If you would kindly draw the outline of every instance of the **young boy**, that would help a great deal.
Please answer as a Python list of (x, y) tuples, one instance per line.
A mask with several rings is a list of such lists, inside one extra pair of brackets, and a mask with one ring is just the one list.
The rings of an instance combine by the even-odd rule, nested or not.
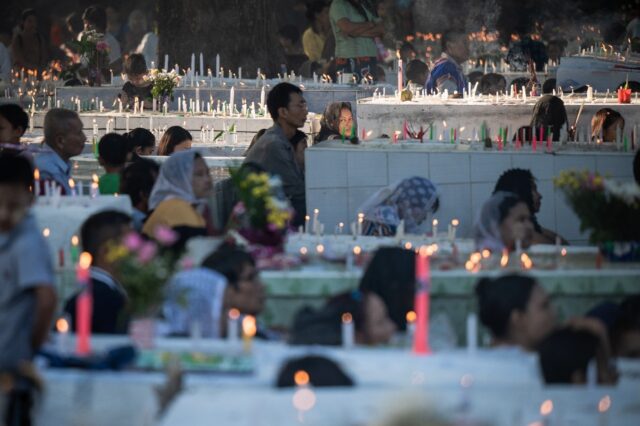
[[(91, 215), (83, 224), (81, 228), (81, 239), (82, 249), (92, 255), (90, 274), (93, 297), (92, 333), (118, 334), (127, 333), (127, 324), (124, 310), (126, 303), (126, 295), (125, 291), (117, 280), (117, 274), (108, 258), (108, 243), (120, 240), (131, 230), (130, 226), (131, 218), (122, 212), (107, 210)], [(75, 331), (76, 302), (78, 295), (77, 293), (66, 302), (64, 310), (71, 316), (72, 328)]]
[(132, 215), (133, 227), (137, 232), (141, 232), (145, 221), (149, 213), (148, 203), (151, 192), (159, 173), (159, 165), (153, 161), (139, 157), (138, 160), (126, 166), (121, 173), (120, 188), (120, 193), (125, 194), (130, 196), (133, 208)]
[[(34, 217), (29, 211), (34, 198), (31, 189), (33, 185), (33, 171), (28, 159), (3, 152), (0, 157), (0, 372), (12, 372), (20, 378), (23, 367), (30, 362), (34, 354), (46, 339), (56, 305), (56, 293), (53, 285), (54, 279), (53, 265), (47, 243), (41, 234)], [(27, 386), (19, 379), (15, 385), (10, 404), (14, 403), (23, 407), (30, 406), (31, 397)]]
[(16, 145), (20, 145), (20, 140), (28, 128), (29, 118), (27, 113), (17, 104), (5, 104), (0, 106), (0, 143), (4, 143)]
[(120, 173), (124, 167), (126, 162), (128, 151), (128, 146), (126, 137), (116, 133), (110, 133), (103, 136), (100, 140), (98, 145), (99, 163), (105, 170), (106, 174), (102, 176), (99, 181), (99, 190), (101, 195), (111, 195), (119, 192), (120, 182)]

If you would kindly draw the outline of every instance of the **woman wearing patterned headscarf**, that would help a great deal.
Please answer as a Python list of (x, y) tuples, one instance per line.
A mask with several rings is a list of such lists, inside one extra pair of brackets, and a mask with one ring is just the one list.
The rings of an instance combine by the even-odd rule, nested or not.
[(532, 242), (534, 229), (531, 219), (531, 213), (527, 204), (515, 193), (503, 191), (497, 191), (484, 203), (479, 216), (474, 226), (474, 238), (477, 250), (488, 249), (494, 252), (500, 252), (505, 249), (512, 251), (516, 249), (518, 240), (523, 249), (528, 248)]
[(405, 231), (410, 234), (420, 234), (420, 226), (427, 218), (430, 213), (434, 213), (439, 208), (439, 200), (437, 188), (430, 180), (420, 177), (411, 177), (403, 180), (396, 184), (382, 189), (367, 200), (359, 210), (364, 214), (363, 235), (387, 236), (394, 235), (399, 225), (403, 221)]
[(324, 141), (331, 140), (338, 140), (345, 139), (355, 144), (359, 142), (356, 135), (356, 127), (354, 122), (350, 103), (346, 102), (336, 102), (328, 105), (325, 110), (320, 122), (321, 126), (320, 131), (314, 140), (314, 144)]

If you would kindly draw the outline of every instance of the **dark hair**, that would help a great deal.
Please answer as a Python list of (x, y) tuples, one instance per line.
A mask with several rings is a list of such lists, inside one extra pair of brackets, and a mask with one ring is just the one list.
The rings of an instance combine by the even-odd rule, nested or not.
[(486, 277), (479, 280), (475, 288), (475, 292), (477, 297), (480, 322), (489, 329), (494, 337), (502, 338), (507, 336), (510, 318), (513, 311), (526, 311), (529, 300), (533, 289), (537, 284), (534, 278), (527, 276), (516, 274), (508, 274), (495, 278), (490, 278)]
[(0, 152), (0, 184), (19, 185), (30, 191), (34, 184), (33, 169), (31, 163), (24, 157), (12, 152)]
[(489, 73), (482, 76), (479, 83), (479, 88), (480, 92), (484, 95), (496, 95), (500, 91), (501, 91), (500, 87), (502, 86), (502, 90), (506, 90), (506, 81), (505, 77), (500, 74), (494, 73)]
[(63, 108), (52, 108), (46, 114), (44, 120), (44, 131), (45, 143), (50, 145), (56, 136), (61, 133), (64, 133), (68, 130), (69, 120), (81, 120), (75, 111)]
[(173, 153), (176, 146), (182, 142), (186, 140), (192, 140), (192, 135), (187, 130), (182, 127), (178, 126), (170, 126), (165, 132), (161, 138), (159, 143), (158, 150), (158, 155), (163, 156), (169, 155)]
[[(29, 125), (29, 117), (22, 107), (16, 104), (2, 104), (0, 107), (0, 116), (4, 117), (11, 125), (14, 129), (19, 127), (22, 128), (22, 135), (26, 131)], [(1, 142), (7, 142), (5, 141), (0, 141)]]
[[(510, 192), (516, 194), (528, 207), (533, 218), (535, 213), (534, 208), (533, 195), (532, 195), (535, 178), (529, 169), (524, 169), (514, 168), (506, 171), (498, 178), (493, 193), (500, 191)], [(534, 219), (534, 226), (537, 232), (540, 232), (539, 225)]]
[(477, 82), (479, 83), (483, 76), (484, 75), (482, 71), (471, 71), (467, 76), (467, 80), (473, 85)]
[(640, 332), (640, 294), (630, 296), (620, 303), (617, 317), (612, 326), (611, 331), (611, 342), (614, 354), (618, 354), (620, 344), (625, 333), (631, 332), (633, 331)]
[(399, 50), (402, 57), (402, 53), (405, 52), (410, 51), (416, 54), (417, 54), (417, 50), (416, 49), (410, 42), (406, 41), (404, 41), (401, 45)]
[(23, 10), (21, 14), (21, 23), (24, 23), (28, 17), (33, 16), (37, 17), (36, 9), (30, 8), (27, 9)]
[(129, 152), (134, 152), (137, 147), (144, 148), (151, 147), (155, 147), (155, 137), (152, 132), (144, 128), (135, 128), (126, 134), (127, 142), (127, 148)]
[(79, 33), (83, 30), (83, 25), (82, 20), (80, 16), (77, 12), (73, 12), (67, 16), (65, 20), (66, 23), (68, 27), (71, 27), (71, 30), (75, 32), (76, 34)]
[(447, 52), (447, 43), (454, 42), (461, 39), (467, 39), (467, 35), (461, 31), (455, 30), (446, 31), (442, 34), (441, 41), (441, 48), (443, 52)]
[(322, 0), (315, 0), (307, 3), (306, 12), (306, 17), (310, 24), (314, 24), (313, 23), (317, 15), (318, 15), (326, 8), (330, 6), (326, 1)]
[(106, 165), (115, 167), (124, 165), (125, 164), (128, 152), (128, 145), (126, 137), (117, 133), (109, 133), (103, 136), (102, 136), (98, 144), (98, 149), (99, 157), (103, 160)]
[(541, 342), (538, 348), (538, 353), (541, 367), (544, 379), (547, 384), (557, 384), (561, 383), (568, 384), (572, 383), (572, 375), (579, 370), (586, 378), (587, 368), (590, 361), (595, 357), (598, 343), (597, 337), (587, 331), (564, 328), (552, 333)]
[(601, 132), (607, 131), (610, 127), (614, 125), (618, 120), (622, 120), (622, 122), (624, 127), (624, 119), (620, 113), (612, 109), (608, 108), (602, 108), (596, 112), (592, 120), (592, 138), (597, 138)]
[(515, 206), (520, 203), (524, 203), (528, 207), (527, 202), (523, 200), (516, 194), (512, 194), (512, 196), (506, 196), (498, 206), (499, 214), (499, 224), (501, 224), (508, 216), (511, 210)]
[(132, 219), (127, 214), (114, 210), (105, 210), (90, 216), (81, 226), (81, 242), (83, 250), (91, 254), (95, 258), (103, 245), (110, 241), (120, 238), (122, 233), (122, 227), (129, 225)]
[(552, 94), (554, 89), (555, 89), (557, 84), (557, 80), (554, 78), (549, 78), (543, 83), (542, 88), (542, 93), (545, 94)]
[(99, 32), (103, 32), (106, 30), (107, 22), (106, 10), (102, 6), (96, 5), (92, 5), (85, 9), (82, 15), (82, 19), (87, 21)]
[(564, 103), (559, 97), (551, 95), (543, 95), (538, 101), (534, 107), (531, 123), (532, 130), (535, 131), (541, 126), (543, 126), (545, 136), (548, 127), (552, 126), (553, 140), (559, 142), (561, 129), (568, 122), (566, 110), (564, 106)]
[(323, 356), (313, 355), (308, 355), (302, 357), (289, 359), (283, 364), (277, 376), (276, 387), (280, 388), (297, 386), (294, 379), (295, 374), (299, 371), (305, 371), (309, 376), (309, 383), (315, 387), (349, 387), (354, 385), (353, 381), (342, 369), (336, 362)]
[(291, 25), (286, 25), (284, 26), (279, 28), (278, 33), (279, 36), (286, 39), (290, 40), (293, 44), (297, 43), (300, 39), (300, 34), (298, 30), (295, 26)]
[(250, 143), (244, 155), (246, 156), (247, 154), (251, 149), (257, 142), (259, 139), (267, 130), (268, 129), (265, 128), (261, 129), (255, 134)]
[(125, 167), (121, 172), (120, 186), (119, 191), (123, 194), (129, 195), (133, 206), (137, 206), (142, 200), (142, 196), (149, 197), (159, 172), (159, 167), (157, 163), (148, 159), (140, 158)]
[(148, 71), (145, 58), (142, 54), (138, 53), (131, 53), (125, 61), (124, 66), (125, 73), (130, 76), (137, 76), (147, 74)]
[[(407, 80), (417, 83), (421, 85), (425, 84), (427, 75), (429, 71), (428, 67), (422, 60), (414, 59), (409, 62), (406, 66), (406, 76)], [(424, 77), (424, 79), (421, 78)]]
[(242, 271), (245, 265), (248, 264), (255, 266), (255, 262), (253, 258), (249, 253), (238, 247), (228, 243), (224, 243), (212, 253), (206, 257), (202, 264), (203, 267), (214, 270), (224, 276), (230, 286), (237, 288)]
[(399, 330), (406, 330), (406, 313), (414, 308), (415, 282), (415, 255), (413, 251), (395, 247), (382, 247), (376, 251), (373, 258), (364, 273), (359, 285), (359, 289), (377, 294), (384, 302), (388, 310), (390, 319), (396, 324)]
[(640, 150), (637, 150), (633, 161), (633, 173), (635, 180), (638, 185), (640, 185)]
[(302, 95), (302, 90), (298, 87), (290, 83), (282, 82), (273, 87), (269, 92), (267, 98), (267, 108), (273, 120), (276, 121), (279, 117), (278, 108), (288, 108), (291, 94), (296, 93)]

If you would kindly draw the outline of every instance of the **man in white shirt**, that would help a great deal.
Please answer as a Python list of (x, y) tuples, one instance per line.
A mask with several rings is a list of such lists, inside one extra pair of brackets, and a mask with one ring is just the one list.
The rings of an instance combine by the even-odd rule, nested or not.
[[(119, 42), (110, 34), (106, 32), (106, 25), (107, 21), (106, 12), (104, 8), (100, 6), (90, 6), (84, 10), (82, 17), (85, 31), (94, 30), (99, 33), (104, 34), (104, 39), (108, 44), (110, 49), (109, 54), (109, 68), (115, 73), (119, 73), (122, 68), (122, 56)], [(82, 33), (79, 33), (78, 39), (82, 38)]]

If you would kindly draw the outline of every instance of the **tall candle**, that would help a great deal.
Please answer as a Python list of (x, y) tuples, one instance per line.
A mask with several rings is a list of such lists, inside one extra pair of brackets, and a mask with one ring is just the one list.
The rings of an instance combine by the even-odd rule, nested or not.
[(193, 74), (195, 71), (195, 53), (192, 53), (191, 58), (190, 66), (189, 75), (193, 76)]
[(432, 234), (433, 238), (437, 238), (438, 230), (438, 221), (437, 219), (433, 219), (432, 224)]
[(204, 62), (203, 53), (201, 52), (199, 57), (200, 67), (199, 72), (200, 70), (200, 77), (204, 76)]
[(416, 281), (415, 310), (417, 316), (416, 323), (416, 328), (413, 345), (413, 352), (417, 354), (426, 354), (430, 353), (429, 340), (429, 324), (430, 270), (428, 250), (423, 246), (416, 255), (415, 265)]
[(341, 320), (342, 322), (341, 328), (342, 348), (353, 348), (355, 341), (355, 329), (352, 316), (349, 312), (342, 314)]
[(72, 264), (76, 264), (78, 262), (79, 258), (79, 250), (78, 246), (79, 242), (79, 239), (77, 235), (73, 235), (71, 239), (70, 256), (70, 260)]
[(398, 94), (402, 93), (403, 87), (403, 62), (401, 58), (398, 58), (398, 72), (397, 76)]
[(170, 55), (166, 54), (164, 56), (164, 65), (163, 69), (166, 73), (167, 72), (169, 68), (168, 69), (169, 60), (169, 56)]
[(81, 356), (90, 354), (90, 349), (91, 325), (93, 304), (92, 291), (89, 272), (92, 259), (91, 255), (87, 252), (83, 252), (80, 257), (76, 270), (76, 275), (77, 281), (82, 289), (76, 300), (76, 328), (77, 340), (76, 353)]
[(230, 95), (229, 108), (230, 114), (233, 114), (235, 105), (235, 94), (234, 87), (231, 87), (230, 91)]
[(220, 56), (218, 53), (216, 56), (216, 78), (220, 78)]
[(238, 309), (233, 308), (228, 311), (227, 332), (227, 340), (234, 343), (237, 342), (239, 337), (240, 313)]
[(252, 349), (252, 340), (255, 335), (257, 331), (256, 320), (254, 316), (248, 315), (243, 318), (242, 322), (243, 338), (243, 348), (245, 353), (250, 353)]
[(40, 195), (41, 190), (40, 175), (39, 169), (36, 168), (34, 171), (34, 194), (36, 197)]

